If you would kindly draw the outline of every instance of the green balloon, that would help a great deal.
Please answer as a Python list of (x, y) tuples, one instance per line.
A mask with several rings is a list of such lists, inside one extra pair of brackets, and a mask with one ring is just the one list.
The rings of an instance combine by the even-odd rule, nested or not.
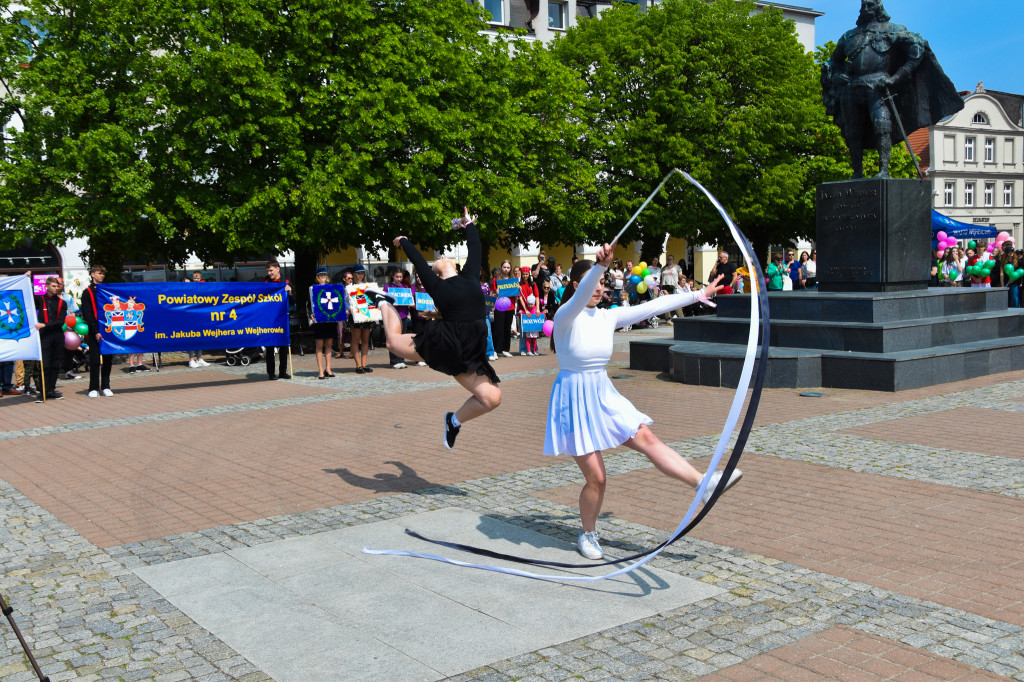
[(988, 260), (990, 261), (986, 261), (983, 265), (983, 269), (987, 272), (989, 272), (994, 268), (995, 264), (995, 261), (993, 260)]
[(968, 243), (968, 248), (972, 249), (976, 248), (977, 244), (976, 240), (970, 240)]
[(81, 321), (79, 321), (74, 327), (74, 331), (81, 336), (85, 336), (88, 332), (89, 329), (87, 324)]
[(62, 325), (62, 329), (63, 331), (67, 331), (68, 329), (67, 325), (66, 323)]
[(647, 268), (646, 268), (642, 270), (641, 275), (644, 278), (648, 277), (651, 273), (649, 269)]
[(1005, 274), (1010, 275), (1014, 273), (1015, 269), (1012, 263), (1006, 263), (1004, 266), (1004, 270)]
[(1024, 277), (1024, 269), (1016, 269), (1010, 277), (1011, 282), (1021, 278)]

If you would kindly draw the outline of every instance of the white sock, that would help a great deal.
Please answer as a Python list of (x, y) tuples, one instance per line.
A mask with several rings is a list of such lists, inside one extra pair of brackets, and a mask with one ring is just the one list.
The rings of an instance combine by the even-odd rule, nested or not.
[(457, 418), (454, 412), (453, 411), (451, 418), (451, 422), (453, 426), (457, 428), (461, 427), (461, 424)]

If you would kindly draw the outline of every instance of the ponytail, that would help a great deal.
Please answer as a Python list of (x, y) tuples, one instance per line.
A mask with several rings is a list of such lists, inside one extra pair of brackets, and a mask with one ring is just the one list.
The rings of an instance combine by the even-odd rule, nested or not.
[[(578, 260), (572, 266), (559, 307), (564, 306), (576, 292), (578, 285), (587, 272), (593, 267), (594, 262), (587, 260)], [(550, 336), (551, 350), (557, 353), (555, 346), (554, 333)]]

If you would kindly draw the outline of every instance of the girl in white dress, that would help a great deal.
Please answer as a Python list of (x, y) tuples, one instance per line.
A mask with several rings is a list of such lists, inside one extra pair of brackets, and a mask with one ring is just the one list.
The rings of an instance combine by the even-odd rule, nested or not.
[[(588, 261), (578, 261), (572, 268), (562, 302), (554, 317), (553, 344), (558, 356), (559, 371), (551, 392), (544, 450), (545, 455), (567, 454), (573, 456), (587, 481), (579, 497), (582, 528), (578, 541), (579, 552), (588, 559), (603, 558), (596, 527), (606, 487), (606, 473), (601, 451), (623, 445), (642, 453), (663, 473), (697, 489), (703, 477), (689, 462), (657, 438), (647, 426), (653, 421), (614, 389), (605, 369), (613, 350), (614, 330), (705, 299), (720, 290), (719, 277), (701, 291), (663, 296), (636, 306), (602, 309), (597, 307), (603, 292), (601, 279), (610, 262), (615, 245), (605, 245), (598, 250), (596, 266)], [(716, 486), (721, 474), (715, 471), (703, 499), (706, 503)], [(742, 474), (737, 468), (728, 482), (730, 487)]]

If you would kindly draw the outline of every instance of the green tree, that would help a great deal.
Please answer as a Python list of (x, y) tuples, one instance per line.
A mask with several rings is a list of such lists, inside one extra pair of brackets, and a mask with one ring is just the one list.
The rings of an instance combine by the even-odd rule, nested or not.
[(28, 123), (24, 133), (12, 135), (3, 194), (25, 198), (23, 206), (2, 216), (20, 233), (59, 242), (74, 234), (133, 256), (181, 261), (190, 250), (208, 261), (287, 249), (313, 253), (359, 244), (388, 246), (395, 235), (404, 234), (419, 243), (441, 247), (461, 239), (447, 224), (465, 203), (480, 212), (486, 240), (506, 241), (528, 235), (535, 224), (574, 219), (568, 192), (581, 193), (593, 178), (571, 146), (582, 124), (566, 114), (581, 90), (576, 78), (545, 51), (514, 36), (494, 41), (481, 34), (479, 11), (462, 0), (407, 2), (329, 0), (312, 7), (287, 0), (194, 0), (155, 6), (140, 14), (132, 2), (104, 0), (71, 10), (40, 0), (31, 0), (26, 14), (46, 30), (29, 71), (14, 84)]
[[(777, 10), (756, 11), (752, 1), (666, 0), (643, 13), (631, 5), (617, 5), (596, 20), (583, 21), (553, 45), (554, 54), (584, 80), (588, 96), (585, 114), (589, 129), (582, 146), (601, 172), (590, 198), (600, 219), (599, 238), (613, 235), (673, 166), (689, 171), (718, 197), (758, 246), (814, 234), (813, 194), (815, 183), (839, 177), (841, 140), (825, 118), (814, 59), (797, 42), (793, 25)], [(719, 217), (694, 191), (674, 185), (657, 196), (623, 239), (643, 239), (645, 259), (659, 250), (665, 232), (699, 242), (731, 242)]]

